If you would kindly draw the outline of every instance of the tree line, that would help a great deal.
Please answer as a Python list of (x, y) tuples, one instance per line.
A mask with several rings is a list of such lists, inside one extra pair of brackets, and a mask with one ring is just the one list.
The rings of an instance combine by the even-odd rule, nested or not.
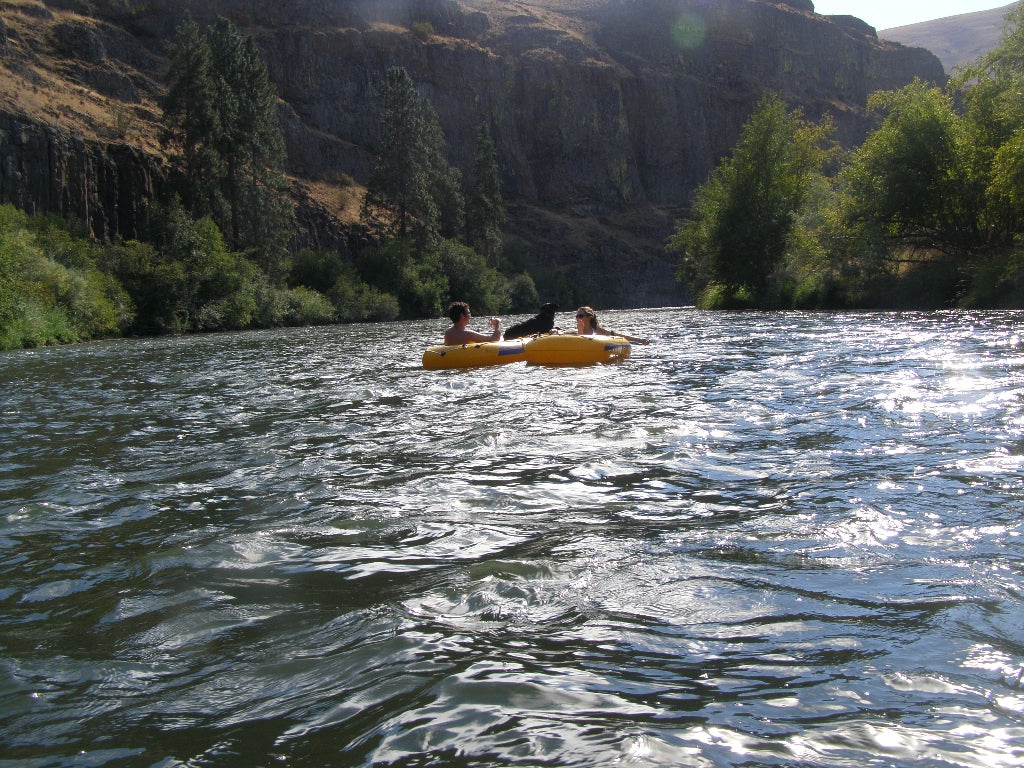
[(294, 227), (294, 209), (285, 172), (285, 146), (277, 120), (277, 95), (255, 42), (224, 18), (202, 30), (187, 13), (172, 43), (160, 137), (171, 171), (158, 199), (150, 202), (138, 241), (99, 243), (88, 240), (80, 224), (48, 216), (28, 216), (10, 206), (0, 206), (0, 348), (5, 349), (124, 335), (178, 333), (420, 317), (440, 317), (451, 296), (466, 300), (482, 313), (526, 310), (539, 302), (535, 286), (527, 272), (512, 270), (501, 258), (501, 230), (504, 214), (496, 152), (487, 124), (478, 127), (475, 160), (469, 180), (445, 160), (445, 142), (435, 111), (417, 92), (405, 69), (392, 68), (381, 78), (381, 143), (360, 215), (373, 243), (349, 257), (331, 250), (288, 250)]
[(939, 87), (916, 81), (899, 90), (872, 94), (867, 105), (880, 119), (860, 146), (844, 154), (831, 139), (831, 121), (807, 121), (775, 94), (766, 94), (741, 132), (737, 146), (697, 191), (690, 213), (668, 240), (668, 249), (680, 256), (679, 276), (690, 283), (699, 306), (706, 308), (875, 308), (1024, 307), (1024, 6), (1009, 12), (1000, 45)]
[[(95, 243), (74, 224), (0, 205), (0, 349), (130, 334), (154, 334), (439, 316), (450, 298), (466, 299), (480, 314), (531, 311), (540, 301), (531, 276), (509, 264), (500, 244), (504, 212), (496, 150), (488, 125), (479, 125), (469, 179), (448, 163), (439, 117), (402, 67), (391, 68), (380, 79), (380, 145), (359, 214), (371, 243), (349, 256), (326, 250), (289, 250), (295, 215), (284, 170), (285, 150), (276, 115), (277, 96), (255, 42), (223, 18), (203, 30), (186, 14), (172, 47), (160, 136), (172, 170), (162, 196), (150, 204), (139, 241)], [(666, 244), (702, 308), (844, 308), (982, 306), (1024, 306), (1024, 97), (1024, 7), (1010, 12), (1001, 44), (941, 88), (915, 81), (901, 90), (873, 94), (868, 105), (880, 118), (861, 146), (843, 153), (833, 140), (830, 120), (808, 121), (773, 93), (763, 97), (731, 153), (696, 192), (690, 212)]]

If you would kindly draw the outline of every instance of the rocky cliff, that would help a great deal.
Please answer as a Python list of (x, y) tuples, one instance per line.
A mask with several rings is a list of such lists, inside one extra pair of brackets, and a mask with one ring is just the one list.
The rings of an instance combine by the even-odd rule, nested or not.
[(453, 162), (469, 172), (476, 126), (488, 122), (497, 145), (509, 215), (506, 243), (513, 258), (544, 276), (542, 292), (605, 306), (678, 303), (683, 297), (662, 244), (698, 184), (729, 150), (762, 92), (774, 89), (810, 117), (832, 113), (842, 143), (857, 144), (869, 125), (862, 108), (870, 91), (900, 87), (917, 76), (936, 83), (945, 77), (940, 62), (928, 52), (880, 40), (872, 28), (851, 17), (819, 17), (808, 0), (365, 0), (204, 0), (152, 0), (144, 4), (112, 0), (3, 0), (0, 58), (9, 87), (0, 94), (0, 195), (25, 207), (83, 215), (100, 237), (131, 230), (139, 203), (159, 182), (159, 153), (153, 137), (167, 44), (186, 9), (201, 23), (225, 15), (259, 41), (282, 100), (281, 115), (307, 239), (329, 246), (344, 241), (344, 214), (336, 179), (366, 180), (378, 138), (379, 78), (389, 66), (402, 65), (439, 113)]
[(0, 199), (32, 212), (55, 212), (82, 220), (92, 234), (101, 239), (111, 239), (118, 236), (128, 239), (137, 237), (147, 201), (151, 199), (164, 177), (164, 167), (159, 156), (128, 144), (107, 142), (84, 138), (54, 125), (44, 125), (7, 113), (0, 112)]

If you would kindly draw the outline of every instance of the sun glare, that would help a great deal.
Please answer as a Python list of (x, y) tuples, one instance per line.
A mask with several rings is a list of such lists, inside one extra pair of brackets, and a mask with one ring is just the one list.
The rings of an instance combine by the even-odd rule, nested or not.
[(706, 25), (704, 19), (698, 15), (684, 12), (673, 26), (672, 32), (673, 39), (680, 48), (689, 50), (697, 48), (705, 39)]

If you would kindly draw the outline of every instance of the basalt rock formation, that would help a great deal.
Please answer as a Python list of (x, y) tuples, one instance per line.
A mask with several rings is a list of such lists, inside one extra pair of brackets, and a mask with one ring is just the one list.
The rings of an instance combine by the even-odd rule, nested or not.
[[(131, 235), (140, 206), (159, 186), (162, 165), (154, 130), (168, 43), (186, 9), (201, 24), (225, 15), (260, 44), (281, 98), (281, 122), (300, 201), (301, 241), (340, 248), (346, 239), (344, 215), (336, 210), (338, 197), (321, 193), (340, 177), (365, 182), (378, 144), (380, 76), (391, 66), (403, 66), (440, 115), (452, 162), (470, 176), (476, 128), (486, 122), (495, 140), (509, 214), (505, 241), (512, 258), (544, 277), (543, 294), (604, 306), (676, 304), (684, 297), (662, 244), (697, 187), (731, 147), (762, 93), (773, 89), (811, 118), (832, 114), (840, 141), (849, 147), (861, 141), (870, 124), (863, 107), (870, 91), (900, 87), (916, 77), (940, 83), (945, 77), (940, 61), (926, 51), (878, 39), (873, 28), (852, 17), (819, 17), (809, 0), (410, 0), (152, 0), (144, 5), (106, 0), (6, 0), (0, 7), (0, 66), (21, 91), (0, 93), (0, 197), (32, 210), (47, 210), (86, 217), (97, 236)], [(61, 101), (51, 93), (55, 81), (79, 96)], [(35, 87), (43, 101), (25, 97)]]
[(84, 222), (91, 233), (100, 239), (113, 239), (116, 235), (129, 240), (138, 236), (147, 201), (152, 199), (164, 177), (164, 167), (160, 157), (129, 144), (107, 142), (85, 138), (54, 125), (40, 124), (9, 113), (0, 113), (0, 199), (28, 211), (70, 214)]

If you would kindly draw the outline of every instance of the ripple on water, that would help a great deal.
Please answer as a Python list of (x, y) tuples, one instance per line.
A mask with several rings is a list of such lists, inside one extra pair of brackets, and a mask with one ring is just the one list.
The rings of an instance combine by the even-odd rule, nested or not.
[(508, 367), (425, 373), (418, 354), (440, 334), (441, 322), (399, 323), (114, 342), (3, 354), (0, 438), (0, 748), (8, 761), (27, 764), (414, 765), (900, 765), (1011, 766), (1024, 762), (1022, 611), (1024, 364), (1019, 313), (730, 314), (668, 309), (609, 313), (609, 323), (654, 338), (621, 365), (587, 368)]

